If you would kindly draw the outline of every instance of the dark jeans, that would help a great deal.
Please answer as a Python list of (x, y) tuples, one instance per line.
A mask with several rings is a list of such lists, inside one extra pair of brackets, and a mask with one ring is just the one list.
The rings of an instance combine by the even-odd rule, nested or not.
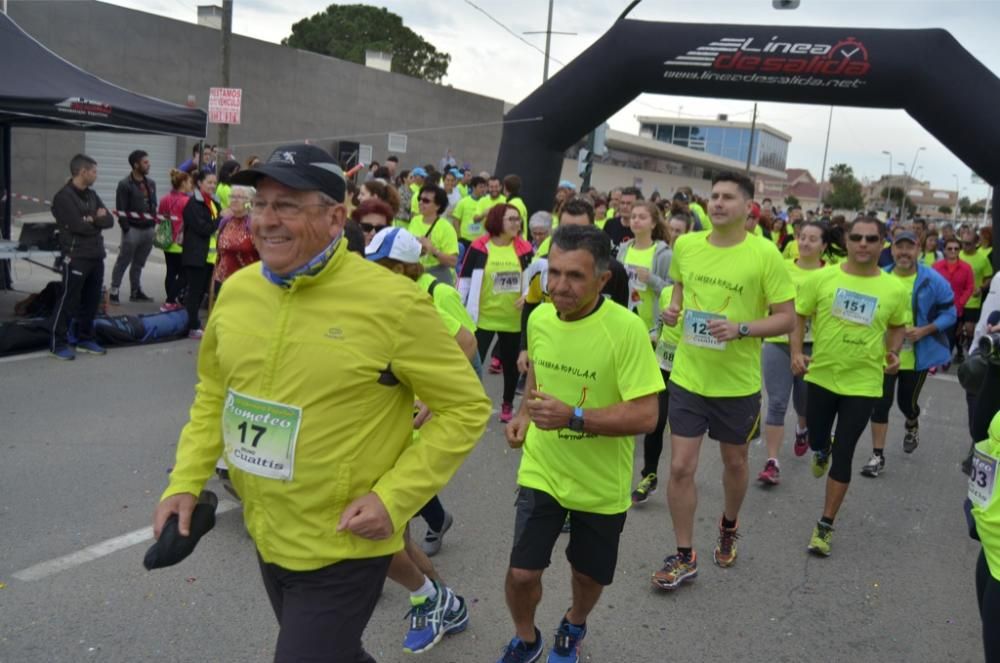
[[(656, 427), (653, 432), (645, 435), (643, 440), (644, 458), (644, 465), (640, 475), (643, 477), (652, 473), (656, 473), (659, 461), (663, 451), (664, 435), (668, 419), (669, 391), (666, 387), (658, 395), (658, 417)], [(665, 385), (669, 383), (670, 373), (661, 369), (661, 372)]]
[(830, 436), (836, 418), (836, 429), (831, 452), (832, 458), (828, 477), (840, 483), (849, 483), (851, 479), (851, 465), (856, 446), (870, 419), (874, 408), (879, 399), (874, 397), (850, 396), (837, 394), (813, 383), (807, 383), (806, 417), (810, 446), (814, 451), (823, 451), (829, 448)]
[(182, 264), (182, 254), (178, 253), (169, 253), (165, 252), (164, 255), (166, 266), (165, 288), (166, 296), (166, 302), (174, 304), (178, 303), (178, 298), (185, 286), (185, 281), (184, 270)]
[(202, 325), (199, 316), (199, 312), (202, 301), (208, 290), (208, 286), (213, 270), (213, 266), (209, 264), (197, 267), (184, 266), (187, 284), (187, 292), (185, 298), (185, 305), (188, 315), (188, 327), (189, 331), (201, 329)]
[(111, 287), (115, 289), (120, 287), (126, 268), (129, 268), (129, 279), (132, 294), (141, 290), (141, 272), (152, 249), (155, 232), (155, 227), (139, 228), (131, 227), (128, 232), (123, 232), (118, 257), (112, 271)]
[(495, 351), (502, 364), (504, 381), (503, 392), (503, 403), (513, 403), (519, 376), (517, 365), (520, 343), (520, 332), (498, 332), (482, 329), (478, 329), (475, 334), (481, 361), (486, 362), (487, 352), (495, 335), (497, 339)]
[(391, 557), (379, 557), (370, 559), (348, 560), (312, 571), (302, 572), (292, 571), (258, 560), (266, 591), (279, 625), (279, 632), (274, 659), (275, 663), (375, 663), (375, 659), (364, 650), (361, 639), (382, 590)]
[(981, 550), (977, 561), (975, 582), (978, 605), (981, 617), (985, 659), (986, 663), (995, 663), (1000, 662), (1000, 615), (1000, 582), (990, 573), (984, 551)]
[(77, 339), (81, 341), (93, 339), (93, 320), (99, 306), (104, 273), (104, 259), (83, 259), (75, 258), (64, 262), (62, 270), (62, 281), (63, 291), (52, 318), (52, 334), (50, 340), (50, 351), (68, 345), (67, 334), (70, 321), (75, 320), (75, 331)]

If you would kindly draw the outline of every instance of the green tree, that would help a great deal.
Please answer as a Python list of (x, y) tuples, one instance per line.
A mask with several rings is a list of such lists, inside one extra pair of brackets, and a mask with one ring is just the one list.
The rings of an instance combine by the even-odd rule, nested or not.
[(945, 205), (943, 205), (938, 207), (938, 212), (944, 215), (950, 215), (953, 211), (952, 207)]
[(832, 187), (831, 191), (824, 196), (823, 202), (836, 209), (858, 210), (864, 207), (864, 198), (862, 184), (855, 178), (852, 167), (844, 163), (831, 166), (829, 180)]
[(783, 199), (787, 207), (800, 206), (800, 200), (795, 196), (790, 194)]
[[(899, 187), (890, 187), (888, 190), (890, 202), (892, 203), (893, 207), (898, 208), (900, 204), (900, 200), (903, 196), (903, 189)], [(909, 197), (905, 197), (905, 207), (909, 214), (912, 214), (916, 212), (916, 206)], [(886, 195), (887, 189), (883, 186), (879, 199), (884, 200)]]
[(358, 4), (348, 5), (331, 4), (325, 11), (293, 23), (291, 36), (281, 41), (283, 45), (327, 55), (364, 65), (366, 50), (377, 50), (393, 54), (391, 71), (433, 82), (439, 83), (447, 73), (451, 56), (438, 50), (409, 28), (403, 25), (402, 18), (384, 8)]

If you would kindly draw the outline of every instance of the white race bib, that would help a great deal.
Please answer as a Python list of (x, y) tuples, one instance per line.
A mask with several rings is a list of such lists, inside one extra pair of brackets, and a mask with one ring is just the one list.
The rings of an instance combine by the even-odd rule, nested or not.
[(481, 235), (483, 231), (483, 227), (481, 223), (477, 222), (468, 224), (466, 230), (467, 234), (473, 236), (477, 237)]
[(661, 369), (668, 372), (672, 371), (672, 365), (677, 347), (676, 345), (661, 338), (658, 342), (655, 351)]
[(514, 272), (497, 272), (493, 274), (493, 293), (497, 295), (514, 293), (521, 294), (521, 272)]
[(630, 288), (635, 291), (642, 292), (647, 291), (647, 284), (638, 279), (638, 272), (636, 267), (631, 265), (626, 265), (626, 271), (628, 276)]
[(228, 466), (260, 477), (284, 480), (291, 480), (293, 475), (295, 448), (303, 412), (299, 407), (251, 397), (230, 389), (225, 400), (222, 419), (222, 429)]
[(872, 325), (879, 298), (872, 296), (844, 289), (839, 287), (836, 292), (831, 313), (835, 317), (847, 321), (868, 326)]
[(806, 319), (803, 343), (813, 343), (812, 328), (813, 322), (811, 317)]
[(992, 501), (995, 483), (997, 466), (997, 459), (976, 449), (972, 459), (972, 471), (969, 478), (968, 497), (974, 505), (984, 508), (988, 506)]
[(716, 340), (709, 331), (708, 322), (712, 320), (727, 320), (723, 315), (688, 309), (684, 313), (683, 334), (684, 342), (688, 344), (720, 351), (725, 350), (727, 342)]

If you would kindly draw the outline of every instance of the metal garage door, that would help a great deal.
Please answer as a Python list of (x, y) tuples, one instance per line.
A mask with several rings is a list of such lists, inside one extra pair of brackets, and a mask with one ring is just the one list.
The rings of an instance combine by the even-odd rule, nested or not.
[(98, 163), (98, 179), (94, 187), (102, 199), (109, 208), (114, 208), (117, 183), (130, 172), (127, 157), (133, 150), (140, 149), (148, 152), (151, 165), (149, 177), (156, 182), (158, 199), (170, 191), (169, 171), (176, 166), (176, 137), (156, 135), (97, 132), (85, 132), (85, 153), (94, 158)]

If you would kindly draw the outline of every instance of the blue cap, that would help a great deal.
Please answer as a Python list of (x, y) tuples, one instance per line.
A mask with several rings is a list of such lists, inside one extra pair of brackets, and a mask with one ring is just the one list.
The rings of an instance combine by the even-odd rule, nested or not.
[(457, 168), (453, 168), (448, 171), (448, 172), (453, 175), (457, 178), (459, 178), (459, 179), (463, 177), (463, 172)]
[(411, 170), (411, 175), (414, 176), (427, 177), (427, 171), (421, 167), (417, 167)]
[(558, 185), (558, 188), (565, 188), (573, 190), (576, 190), (576, 185), (568, 180), (561, 180)]

